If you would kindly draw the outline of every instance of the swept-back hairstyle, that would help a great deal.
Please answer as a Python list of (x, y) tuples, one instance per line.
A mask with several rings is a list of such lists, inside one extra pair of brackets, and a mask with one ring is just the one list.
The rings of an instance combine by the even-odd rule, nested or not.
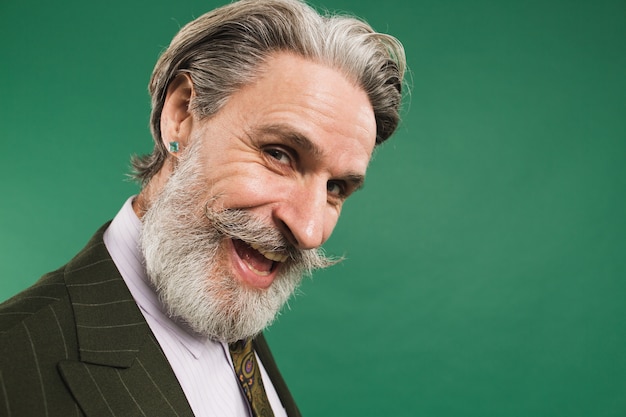
[(234, 92), (255, 80), (261, 66), (269, 56), (277, 52), (289, 52), (329, 66), (341, 72), (366, 92), (374, 111), (377, 128), (376, 144), (382, 143), (393, 133), (399, 122), (399, 111), (405, 63), (404, 51), (400, 42), (392, 36), (375, 32), (367, 23), (352, 17), (337, 15), (323, 16), (300, 0), (242, 0), (211, 11), (184, 26), (178, 33), (156, 63), (149, 85), (152, 106), (151, 130), (155, 143), (153, 153), (133, 158), (134, 177), (145, 185), (160, 169), (168, 154), (161, 137), (160, 120), (168, 86), (177, 75), (185, 72), (191, 78), (196, 94), (190, 105), (191, 112), (200, 119), (208, 117), (219, 111)]

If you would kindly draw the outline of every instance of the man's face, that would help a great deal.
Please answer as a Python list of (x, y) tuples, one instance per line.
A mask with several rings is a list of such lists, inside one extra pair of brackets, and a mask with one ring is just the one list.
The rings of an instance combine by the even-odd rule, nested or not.
[[(376, 126), (373, 111), (366, 94), (335, 70), (291, 55), (280, 54), (269, 61), (258, 81), (234, 94), (219, 113), (194, 129), (205, 142), (201, 157), (206, 183), (206, 199), (214, 198), (216, 207), (243, 209), (280, 231), (295, 246), (302, 249), (317, 248), (328, 239), (337, 222), (344, 201), (361, 184), (375, 144)], [(244, 242), (224, 242), (229, 248), (224, 262), (242, 284), (261, 289), (269, 287), (281, 266), (260, 256)]]
[[(296, 286), (303, 272), (326, 264), (316, 251), (330, 235), (337, 222), (343, 201), (362, 184), (375, 142), (376, 127), (373, 111), (366, 94), (335, 70), (291, 55), (279, 54), (267, 62), (259, 79), (235, 93), (216, 115), (201, 121), (194, 119), (177, 168), (144, 217), (144, 235), (142, 241), (149, 275), (171, 313), (183, 319), (197, 332), (222, 340), (234, 340), (250, 336), (262, 330), (274, 317)], [(218, 323), (205, 323), (221, 315)]]

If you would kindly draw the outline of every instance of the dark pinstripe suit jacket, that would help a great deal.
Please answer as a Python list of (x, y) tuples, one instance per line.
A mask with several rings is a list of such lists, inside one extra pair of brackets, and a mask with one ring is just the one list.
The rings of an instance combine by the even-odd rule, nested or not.
[[(52, 416), (124, 416), (194, 416), (172, 370), (108, 253), (102, 239), (106, 224), (96, 234), (82, 251), (65, 266), (42, 277), (35, 285), (0, 305), (0, 416), (25, 417)], [(289, 415), (301, 416), (276, 366), (264, 338), (260, 336), (255, 341), (255, 347)]]

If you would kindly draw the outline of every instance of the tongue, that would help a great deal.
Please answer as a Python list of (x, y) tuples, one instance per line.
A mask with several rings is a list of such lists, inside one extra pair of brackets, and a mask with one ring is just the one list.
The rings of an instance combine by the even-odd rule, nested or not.
[(244, 242), (240, 240), (232, 240), (236, 251), (240, 258), (249, 266), (253, 268), (255, 272), (264, 273), (269, 273), (271, 270), (274, 262), (264, 256), (258, 251), (254, 249)]

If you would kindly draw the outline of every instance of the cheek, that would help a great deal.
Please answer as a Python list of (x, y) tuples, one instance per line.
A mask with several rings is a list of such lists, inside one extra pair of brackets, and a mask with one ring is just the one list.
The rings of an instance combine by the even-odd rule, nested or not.
[(272, 203), (278, 200), (284, 196), (287, 190), (287, 186), (281, 184), (270, 176), (258, 171), (250, 170), (247, 172), (237, 172), (226, 175), (220, 180), (213, 182), (213, 186), (210, 192), (213, 196), (219, 196), (218, 200), (222, 202), (226, 208), (252, 208)]

